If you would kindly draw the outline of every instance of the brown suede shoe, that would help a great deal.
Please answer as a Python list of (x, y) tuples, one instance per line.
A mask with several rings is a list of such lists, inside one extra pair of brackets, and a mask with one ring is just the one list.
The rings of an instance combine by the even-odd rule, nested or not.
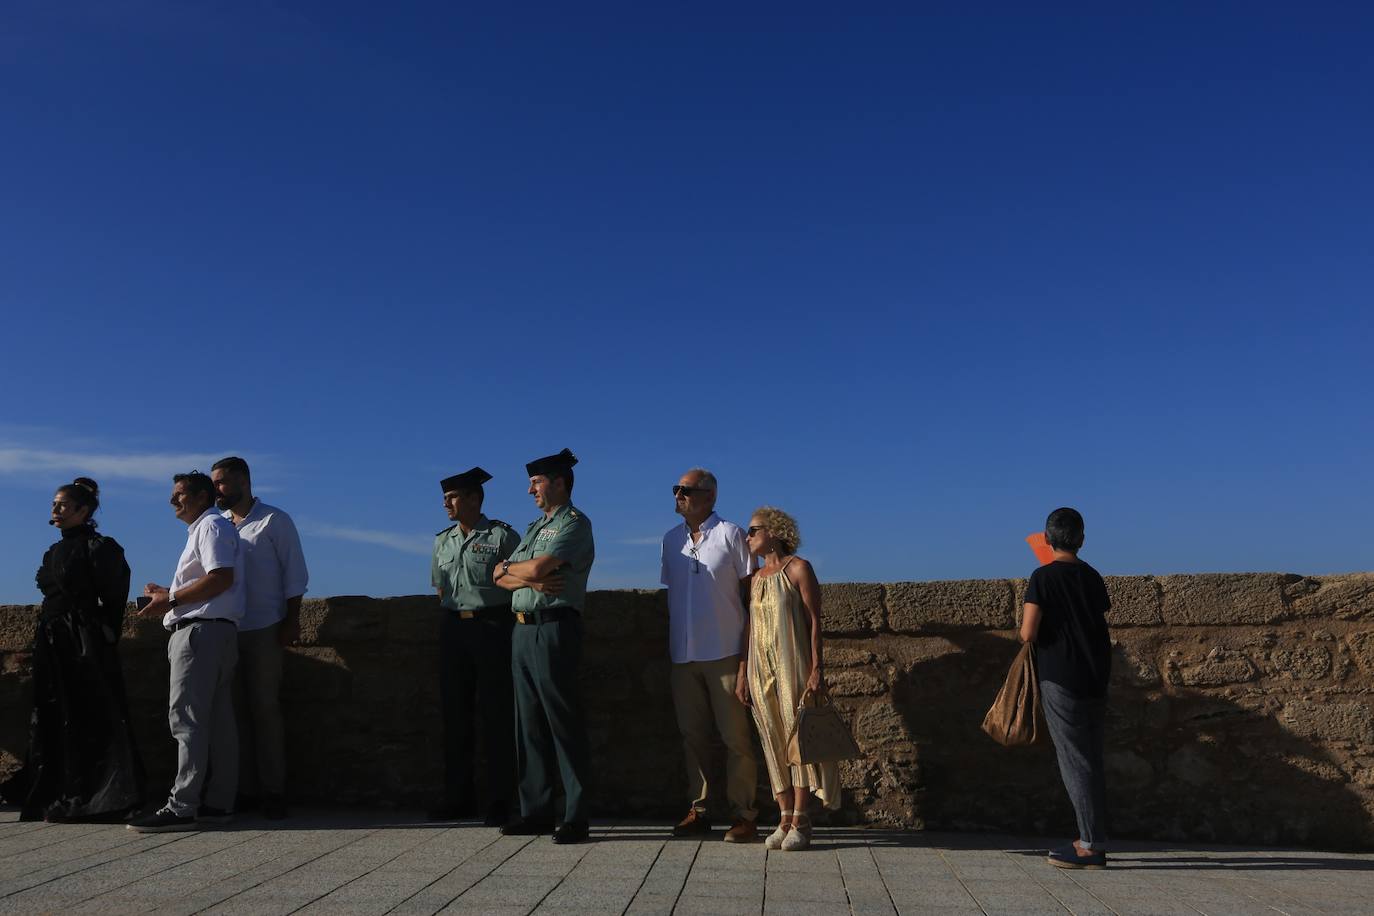
[(709, 819), (704, 814), (692, 809), (673, 829), (673, 835), (679, 837), (698, 836), (710, 832), (711, 826)]
[(757, 840), (756, 821), (735, 818), (731, 827), (724, 835), (724, 841), (732, 843), (751, 843)]

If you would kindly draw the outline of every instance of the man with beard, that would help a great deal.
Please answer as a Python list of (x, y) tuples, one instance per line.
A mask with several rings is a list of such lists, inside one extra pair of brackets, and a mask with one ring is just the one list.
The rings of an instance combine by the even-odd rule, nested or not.
[(272, 820), (286, 818), (284, 729), (280, 695), (284, 648), (299, 639), (301, 602), (309, 580), (298, 531), (288, 514), (253, 497), (249, 465), (241, 457), (231, 456), (214, 463), (211, 474), (217, 495), (216, 505), (237, 529), (244, 551), (245, 613), (238, 630), (238, 703), (242, 756), (241, 784), (248, 788), (240, 794), (245, 804), (259, 791), (264, 815)]

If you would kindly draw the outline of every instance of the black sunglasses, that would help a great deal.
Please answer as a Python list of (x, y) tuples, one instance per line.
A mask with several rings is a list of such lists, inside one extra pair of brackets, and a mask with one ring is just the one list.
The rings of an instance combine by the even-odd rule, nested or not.
[(674, 485), (672, 489), (673, 495), (676, 497), (680, 495), (689, 497), (693, 494), (698, 493), (709, 492), (708, 488), (679, 485)]
[(751, 537), (758, 533), (766, 530), (765, 526), (751, 526), (747, 528), (747, 536)]

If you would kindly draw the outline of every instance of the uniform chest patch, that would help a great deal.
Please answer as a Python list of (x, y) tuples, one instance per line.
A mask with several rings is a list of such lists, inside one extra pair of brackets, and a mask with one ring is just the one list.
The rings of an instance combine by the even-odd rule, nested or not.
[(477, 555), (486, 556), (496, 555), (498, 552), (498, 545), (482, 543), (476, 543), (470, 546), (471, 552)]
[(559, 533), (559, 529), (555, 528), (544, 528), (536, 535), (536, 539), (551, 539)]

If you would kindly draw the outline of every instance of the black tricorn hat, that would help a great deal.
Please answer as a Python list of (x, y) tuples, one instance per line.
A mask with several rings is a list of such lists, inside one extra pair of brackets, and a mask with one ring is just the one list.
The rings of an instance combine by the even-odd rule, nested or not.
[(557, 454), (536, 459), (526, 465), (527, 474), (531, 477), (542, 475), (547, 476), (556, 476), (561, 473), (569, 470), (579, 462), (576, 457), (569, 449), (565, 448)]
[(476, 490), (484, 483), (493, 477), (480, 467), (475, 467), (465, 472), (441, 480), (441, 490), (445, 493), (456, 490)]

